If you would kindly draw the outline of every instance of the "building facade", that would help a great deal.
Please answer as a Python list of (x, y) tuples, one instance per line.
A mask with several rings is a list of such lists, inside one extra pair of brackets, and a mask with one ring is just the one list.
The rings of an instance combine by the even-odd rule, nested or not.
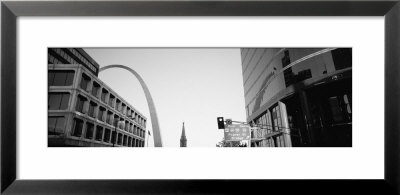
[(306, 147), (310, 146), (319, 147), (352, 147), (352, 48), (346, 48), (243, 48), (241, 50), (244, 90), (246, 106), (247, 122), (259, 128), (252, 132), (252, 147)]
[(185, 127), (183, 122), (183, 124), (182, 131), (180, 141), (180, 147), (187, 147), (187, 140), (185, 132)]
[(48, 48), (48, 146), (52, 147), (63, 146), (84, 146), (89, 147), (106, 146), (145, 147), (146, 125), (147, 118), (138, 111), (98, 78), (99, 66), (88, 54), (81, 49), (63, 48)]

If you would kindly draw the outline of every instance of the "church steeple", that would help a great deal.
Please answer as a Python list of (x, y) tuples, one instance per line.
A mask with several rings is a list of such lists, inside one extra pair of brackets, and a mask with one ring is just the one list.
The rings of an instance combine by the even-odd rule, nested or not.
[(185, 133), (184, 121), (183, 124), (181, 136), (180, 143), (180, 147), (187, 147), (187, 141)]

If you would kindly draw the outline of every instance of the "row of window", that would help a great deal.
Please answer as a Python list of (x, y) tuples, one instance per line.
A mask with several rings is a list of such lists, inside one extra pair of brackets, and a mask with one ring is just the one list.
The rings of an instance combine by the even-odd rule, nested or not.
[[(101, 121), (117, 127), (125, 131), (133, 134), (143, 138), (145, 137), (145, 130), (128, 121), (129, 120), (124, 120), (124, 118), (119, 116), (118, 114), (114, 114), (112, 110), (108, 110), (104, 107), (99, 105), (95, 102), (94, 101), (90, 101), (85, 97), (81, 95), (78, 95), (77, 101), (76, 105), (75, 110), (83, 114), (87, 114), (89, 117), (100, 120)], [(86, 112), (85, 108), (85, 105), (88, 104), (88, 108)]]
[(75, 71), (71, 70), (49, 70), (48, 73), (48, 86), (70, 86), (74, 83), (73, 82)]
[(86, 65), (86, 66), (94, 72), (96, 73), (98, 68), (96, 67), (89, 61), (78, 52), (74, 49), (70, 48), (68, 48), (69, 53), (70, 52)]
[[(66, 49), (56, 48), (52, 48), (48, 50), (50, 50), (57, 54), (58, 56), (62, 57), (62, 59), (58, 59), (58, 58), (54, 56), (49, 52), (48, 58), (48, 62), (52, 64), (82, 64), (84, 65), (95, 73), (97, 73), (98, 68), (95, 66), (78, 52), (77, 53), (76, 49), (70, 48)], [(71, 53), (66, 53), (69, 52)], [(72, 52), (72, 56), (71, 54)]]
[(95, 140), (100, 142), (114, 144), (119, 146), (136, 147), (144, 147), (144, 141), (136, 138), (119, 132), (113, 131), (111, 129), (89, 122), (85, 122), (78, 118), (74, 118), (73, 123), (72, 132), (72, 136), (77, 137), (82, 137), (88, 140)]
[[(266, 112), (256, 119), (254, 121), (262, 130), (263, 131), (252, 132), (251, 138), (258, 138), (263, 137), (274, 132), (282, 131), (282, 122), (280, 108), (279, 106), (274, 106), (271, 110)], [(285, 147), (284, 136), (283, 134), (280, 135), (270, 139), (264, 140), (263, 146), (270, 147)]]
[[(146, 126), (146, 120), (138, 114), (134, 112), (134, 110), (129, 107), (114, 95), (110, 93), (107, 89), (103, 88), (95, 81), (90, 81), (92, 80), (89, 76), (84, 73), (82, 73), (82, 75), (80, 83), (80, 88), (86, 91), (91, 94), (95, 97), (100, 99), (101, 101), (117, 110), (126, 116), (134, 120), (144, 127)], [(92, 85), (89, 84), (92, 83)]]
[[(63, 64), (67, 63), (68, 64), (80, 64), (82, 63), (78, 62), (73, 58), (69, 55), (63, 50), (59, 48), (54, 48), (56, 49), (50, 49), (54, 52), (59, 56), (62, 57), (62, 60), (61, 60), (54, 56), (54, 58), (59, 60)], [(49, 60), (51, 63), (51, 57), (53, 57), (52, 55)], [(57, 63), (52, 63), (55, 64), (59, 64)], [(61, 61), (64, 60), (64, 62)]]
[[(145, 136), (145, 130), (128, 121), (116, 114), (115, 114), (110, 110), (107, 111), (105, 107), (97, 105), (97, 103), (93, 101), (89, 102), (87, 98), (81, 95), (78, 95), (77, 101), (75, 106), (75, 110), (83, 114), (87, 114), (90, 117), (101, 121), (117, 127), (125, 131), (144, 138)], [(48, 110), (64, 110), (68, 109), (70, 94), (66, 92), (50, 92), (48, 102)], [(85, 108), (85, 104), (89, 104), (87, 111)]]
[[(91, 91), (89, 86), (91, 79), (89, 76), (83, 73), (82, 78), (80, 84), (80, 88), (81, 88), (90, 93), (98, 99), (100, 94), (100, 100), (105, 103), (119, 111), (130, 118), (136, 121), (143, 126), (147, 125), (146, 124), (146, 120), (136, 113), (124, 103), (113, 95), (114, 94), (109, 93), (107, 89), (103, 88), (101, 90), (100, 84), (94, 81), (92, 83)], [(75, 72), (72, 70), (49, 70), (48, 75), (48, 86), (70, 86), (73, 84), (73, 80)]]

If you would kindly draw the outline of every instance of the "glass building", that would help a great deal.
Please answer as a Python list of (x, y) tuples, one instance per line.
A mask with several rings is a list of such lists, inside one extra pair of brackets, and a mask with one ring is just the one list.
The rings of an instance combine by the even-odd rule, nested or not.
[(146, 125), (147, 118), (127, 102), (98, 78), (99, 66), (83, 49), (61, 48), (48, 48), (48, 147), (67, 146), (81, 146), (90, 147), (106, 146), (145, 147)]
[(252, 133), (252, 147), (352, 147), (352, 48), (241, 48), (241, 54), (247, 121), (255, 127)]

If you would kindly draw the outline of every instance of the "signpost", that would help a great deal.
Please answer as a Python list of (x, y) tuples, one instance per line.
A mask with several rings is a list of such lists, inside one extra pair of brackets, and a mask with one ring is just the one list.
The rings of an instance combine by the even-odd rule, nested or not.
[(247, 146), (250, 147), (250, 143), (251, 135), (250, 127), (249, 125), (237, 124), (233, 124), (229, 125), (226, 125), (224, 131), (225, 142), (226, 141), (230, 142), (235, 141), (239, 141), (241, 142), (246, 141), (248, 142)]

